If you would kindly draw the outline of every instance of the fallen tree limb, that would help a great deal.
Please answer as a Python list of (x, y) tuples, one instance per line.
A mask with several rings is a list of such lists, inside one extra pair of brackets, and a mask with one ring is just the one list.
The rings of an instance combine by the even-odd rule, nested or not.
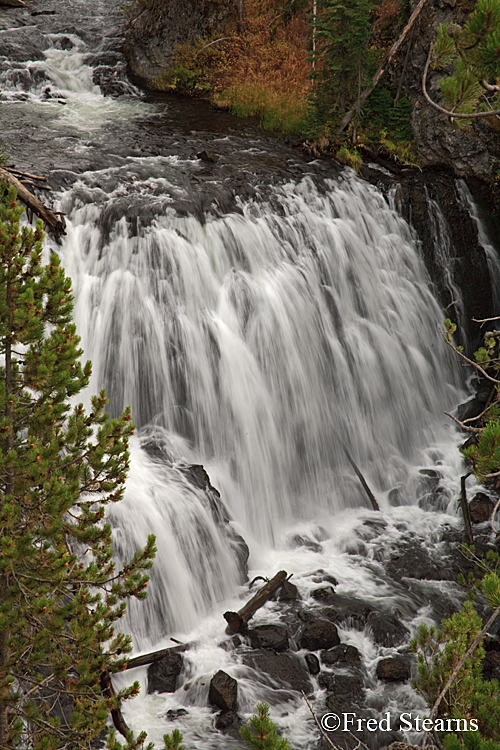
[[(124, 719), (120, 708), (115, 708), (110, 710), (114, 726), (122, 736), (126, 737), (130, 730)], [(115, 694), (110, 675), (108, 670), (101, 673), (101, 689), (104, 696), (108, 698), (113, 698)]]
[(416, 19), (425, 5), (426, 0), (420, 0), (399, 38), (395, 42), (383, 60), (380, 66), (372, 79), (372, 83), (361, 92), (355, 105), (346, 114), (342, 120), (336, 133), (341, 133), (349, 124), (355, 115), (359, 113), (364, 103), (379, 81), (394, 56), (406, 38)]
[(64, 217), (59, 213), (54, 212), (46, 206), (24, 186), (18, 178), (5, 168), (0, 167), (0, 179), (2, 179), (10, 186), (16, 189), (18, 199), (24, 203), (31, 211), (43, 220), (44, 224), (50, 228), (57, 239), (66, 234)]
[(462, 512), (464, 520), (465, 530), (468, 544), (473, 545), (474, 543), (474, 539), (471, 520), (469, 509), (467, 501), (466, 484), (466, 479), (470, 476), (471, 472), (461, 477), (461, 490), (460, 499)]
[(18, 170), (13, 167), (8, 166), (3, 168), (7, 169), (6, 170), (14, 174), (14, 175), (18, 175), (39, 181), (46, 182), (47, 178), (43, 176), (36, 175)]
[(182, 644), (141, 655), (128, 660), (125, 669), (127, 670), (142, 666), (149, 665), (171, 653), (180, 653), (189, 649), (194, 644), (190, 643)]
[(371, 503), (374, 510), (380, 511), (380, 508), (376, 499), (374, 495), (357, 465), (348, 450), (346, 446), (342, 443), (343, 448), (347, 458), (360, 482)]
[(246, 629), (248, 621), (252, 618), (256, 611), (265, 604), (277, 588), (283, 584), (287, 578), (287, 571), (280, 571), (262, 587), (257, 592), (238, 612), (226, 611), (223, 616), (228, 623), (226, 632), (232, 634), (244, 631)]

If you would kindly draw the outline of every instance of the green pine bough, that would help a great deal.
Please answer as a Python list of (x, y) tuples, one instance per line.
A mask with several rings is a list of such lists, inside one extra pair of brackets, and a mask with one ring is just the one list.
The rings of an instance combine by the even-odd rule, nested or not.
[[(131, 639), (115, 630), (130, 597), (145, 599), (148, 575), (155, 552), (154, 536), (118, 571), (112, 558), (112, 531), (105, 519), (105, 505), (122, 500), (129, 461), (128, 444), (134, 429), (128, 408), (118, 419), (110, 419), (105, 410), (107, 401), (104, 392), (93, 398), (90, 414), (75, 399), (88, 384), (92, 366), (79, 362), (82, 354), (72, 317), (72, 287), (55, 254), (45, 266), (42, 261), (43, 230), (40, 221), (34, 230), (19, 225), (23, 210), (17, 203), (15, 191), (0, 183), (0, 536), (0, 750), (22, 750), (91, 749), (105, 727), (110, 712), (138, 693), (138, 683), (113, 693), (100, 690), (102, 675), (121, 671), (126, 665)], [(143, 748), (145, 735), (128, 735), (124, 746), (111, 733), (109, 748)]]
[(290, 750), (289, 744), (287, 740), (279, 735), (274, 724), (269, 716), (269, 705), (266, 703), (258, 703), (256, 709), (256, 713), (249, 719), (248, 724), (243, 725), (240, 729), (240, 734), (248, 750)]
[[(424, 93), (428, 102), (448, 115), (459, 125), (480, 117), (489, 117), (500, 113), (500, 0), (478, 0), (474, 9), (463, 26), (456, 24), (443, 24), (438, 27), (437, 39), (430, 51), (428, 63), (425, 70), (423, 82)], [(426, 80), (429, 63), (435, 68), (452, 72), (441, 79), (440, 84), (444, 107), (441, 107), (431, 100), (426, 91)]]

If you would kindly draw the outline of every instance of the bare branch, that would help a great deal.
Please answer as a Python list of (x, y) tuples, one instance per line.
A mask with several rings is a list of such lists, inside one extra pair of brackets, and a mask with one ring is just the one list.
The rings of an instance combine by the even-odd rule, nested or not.
[(314, 711), (313, 708), (305, 694), (304, 691), (301, 691), (304, 699), (322, 735), (327, 741), (334, 750), (338, 750), (338, 749), (329, 736), (325, 732)]
[(497, 512), (500, 506), (500, 497), (497, 501), (493, 510), (490, 517), (490, 524), (493, 531), (497, 535), (498, 531), (495, 526), (494, 521)]
[(485, 378), (489, 380), (496, 385), (500, 384), (500, 380), (496, 379), (489, 375), (481, 365), (474, 361), (470, 359), (460, 351), (455, 346), (448, 338), (445, 333), (441, 329), (441, 333), (445, 341), (453, 350), (457, 354), (469, 364), (479, 371)]
[(473, 427), (466, 425), (461, 421), (457, 418), (451, 414), (445, 411), (444, 414), (448, 416), (454, 421), (464, 430), (472, 433), (476, 433), (476, 434), (481, 432), (481, 430), (482, 429)]

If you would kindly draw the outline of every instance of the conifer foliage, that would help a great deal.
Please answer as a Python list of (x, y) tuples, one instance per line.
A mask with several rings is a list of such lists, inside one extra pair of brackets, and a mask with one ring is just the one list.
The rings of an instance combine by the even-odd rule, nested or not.
[(453, 73), (442, 78), (441, 87), (445, 107), (450, 111), (461, 114), (477, 112), (478, 107), (483, 111), (496, 110), (500, 105), (500, 0), (479, 0), (463, 27), (456, 24), (440, 25), (437, 40), (433, 49), (433, 67), (449, 70), (451, 65)]
[(112, 697), (101, 692), (101, 674), (123, 669), (131, 639), (114, 631), (115, 622), (123, 615), (128, 597), (146, 597), (147, 573), (155, 552), (153, 536), (120, 571), (114, 570), (111, 529), (104, 519), (104, 505), (121, 500), (128, 464), (128, 440), (134, 429), (128, 409), (119, 419), (108, 419), (104, 392), (93, 398), (89, 415), (74, 398), (89, 383), (90, 363), (80, 365), (81, 348), (72, 319), (71, 285), (54, 254), (47, 266), (42, 263), (42, 229), (39, 223), (35, 231), (18, 226), (23, 211), (17, 204), (15, 192), (0, 184), (0, 595), (0, 749), (51, 750), (55, 748), (88, 748), (104, 727), (110, 710), (138, 691), (137, 683)]
[(279, 735), (274, 724), (269, 716), (269, 705), (266, 703), (257, 703), (257, 712), (249, 719), (249, 723), (240, 727), (240, 734), (246, 745), (249, 750), (290, 750), (288, 741)]
[(371, 30), (371, 14), (377, 3), (370, 0), (352, 0), (347, 4), (339, 0), (322, 0), (318, 5), (319, 12), (316, 21), (317, 58), (319, 63), (316, 75), (316, 83), (313, 98), (317, 115), (321, 122), (336, 122), (352, 104), (376, 67), (378, 53), (370, 48), (369, 42)]

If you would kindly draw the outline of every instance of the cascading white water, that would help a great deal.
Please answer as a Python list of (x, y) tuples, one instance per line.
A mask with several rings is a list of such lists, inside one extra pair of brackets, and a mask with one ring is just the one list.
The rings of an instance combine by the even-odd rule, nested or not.
[[(349, 479), (343, 443), (378, 491), (386, 491), (401, 479), (420, 446), (435, 439), (443, 409), (457, 402), (456, 379), (437, 332), (442, 316), (429, 290), (428, 280), (406, 224), (388, 207), (380, 193), (348, 176), (339, 184), (330, 183), (323, 195), (309, 179), (276, 189), (274, 210), (266, 201), (244, 203), (241, 215), (208, 218), (204, 225), (194, 217), (181, 218), (167, 207), (134, 237), (124, 217), (115, 222), (104, 236), (100, 217), (117, 197), (116, 190), (100, 204), (78, 205), (70, 192), (62, 203), (71, 220), (64, 261), (76, 287), (76, 317), (86, 354), (93, 360), (95, 384), (106, 385), (114, 413), (128, 403), (139, 426), (152, 422), (191, 441), (194, 451), (213, 467), (220, 486), (224, 487), (223, 463), (241, 497), (225, 497), (235, 518), (260, 539), (270, 541), (277, 526), (317, 515), (320, 508), (330, 511), (365, 502), (359, 487)], [(154, 175), (160, 167), (150, 164)]]

